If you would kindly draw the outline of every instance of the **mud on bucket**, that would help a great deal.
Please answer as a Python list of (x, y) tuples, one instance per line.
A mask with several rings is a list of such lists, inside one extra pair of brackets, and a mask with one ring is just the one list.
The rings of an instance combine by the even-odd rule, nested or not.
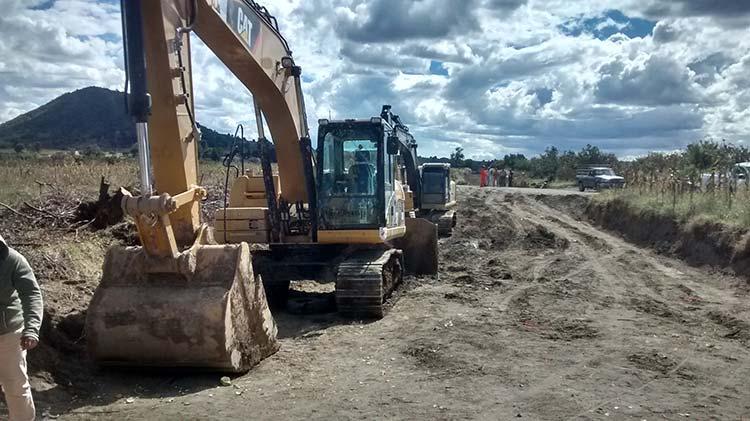
[(199, 245), (184, 252), (176, 259), (162, 259), (149, 256), (139, 247), (114, 247), (109, 250), (105, 260), (102, 279), (95, 293), (87, 313), (86, 330), (89, 353), (94, 361), (103, 365), (176, 367), (204, 368), (232, 372), (246, 371), (278, 349), (276, 338), (277, 328), (268, 306), (260, 277), (254, 274), (247, 243), (236, 245)]

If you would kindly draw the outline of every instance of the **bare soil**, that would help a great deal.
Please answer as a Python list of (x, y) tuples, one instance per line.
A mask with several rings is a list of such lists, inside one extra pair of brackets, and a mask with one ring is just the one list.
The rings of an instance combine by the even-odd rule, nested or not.
[(745, 228), (727, 225), (711, 220), (701, 220), (685, 221), (648, 209), (639, 209), (618, 198), (606, 201), (595, 201), (586, 208), (587, 217), (597, 225), (617, 232), (631, 242), (654, 249), (659, 253), (673, 255), (695, 266), (705, 266), (726, 271), (750, 279), (750, 232)]
[[(737, 419), (750, 416), (750, 288), (747, 281), (716, 271), (704, 270), (629, 243), (584, 222), (588, 196), (565, 191), (461, 187), (459, 191), (459, 222), (453, 237), (440, 240), (440, 277), (407, 278), (391, 299), (385, 319), (370, 323), (351, 323), (330, 313), (276, 311), (282, 349), (245, 375), (232, 379), (232, 386), (221, 386), (217, 373), (171, 372), (97, 371), (82, 363), (77, 349), (63, 355), (78, 366), (77, 376), (34, 377), (39, 412), (62, 419), (212, 419), (224, 418), (335, 419), (387, 418), (410, 419), (682, 419)], [(301, 286), (295, 296), (310, 290), (324, 301), (330, 290)], [(55, 332), (65, 329), (58, 322)], [(92, 251), (92, 261), (101, 258)]]

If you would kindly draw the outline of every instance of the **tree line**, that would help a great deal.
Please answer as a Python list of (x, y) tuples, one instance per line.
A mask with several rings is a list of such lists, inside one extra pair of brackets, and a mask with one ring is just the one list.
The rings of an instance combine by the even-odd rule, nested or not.
[(626, 176), (629, 183), (667, 177), (697, 184), (705, 174), (713, 174), (718, 185), (722, 179), (730, 176), (737, 163), (750, 161), (750, 149), (743, 145), (733, 144), (723, 140), (704, 139), (690, 144), (684, 150), (672, 152), (653, 152), (630, 161), (619, 160), (615, 154), (606, 152), (596, 146), (588, 144), (578, 151), (562, 151), (554, 146), (547, 147), (544, 152), (528, 159), (524, 154), (506, 154), (501, 159), (489, 160), (475, 160), (465, 158), (464, 149), (458, 146), (451, 154), (449, 158), (428, 157), (422, 158), (423, 162), (446, 162), (457, 168), (469, 168), (475, 172), (484, 167), (502, 168), (525, 172), (532, 178), (568, 180), (575, 180), (576, 168), (592, 165), (605, 165)]
[(421, 162), (440, 162), (449, 163), (456, 168), (469, 168), (473, 171), (479, 171), (482, 167), (504, 169), (527, 173), (531, 178), (570, 180), (575, 178), (576, 168), (587, 165), (598, 164), (616, 167), (619, 163), (617, 157), (611, 153), (603, 152), (598, 146), (587, 145), (578, 152), (570, 151), (561, 152), (556, 146), (548, 146), (542, 154), (529, 158), (522, 153), (506, 154), (501, 159), (489, 160), (475, 160), (465, 157), (463, 147), (458, 147), (451, 153), (449, 158), (423, 157)]

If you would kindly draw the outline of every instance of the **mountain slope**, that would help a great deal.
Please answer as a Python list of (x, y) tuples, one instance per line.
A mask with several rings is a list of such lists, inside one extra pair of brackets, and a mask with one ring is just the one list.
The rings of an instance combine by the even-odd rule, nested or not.
[[(35, 146), (51, 149), (78, 149), (95, 146), (103, 150), (122, 150), (132, 148), (136, 142), (134, 125), (125, 110), (125, 100), (122, 92), (96, 87), (87, 87), (63, 95), (38, 108), (28, 112), (0, 125), (0, 148), (10, 148), (17, 144), (27, 147)], [(223, 134), (199, 124), (202, 134), (201, 151), (203, 155), (217, 160), (227, 152), (236, 139), (233, 135)], [(251, 141), (245, 145), (245, 153), (247, 157), (259, 157), (259, 149), (257, 142)]]
[(123, 93), (97, 87), (88, 87), (73, 92), (67, 93), (34, 110), (28, 112), (0, 125), (0, 143), (8, 146), (19, 143), (27, 146), (37, 144), (44, 148), (65, 149), (96, 145), (104, 149), (120, 149), (129, 148), (135, 141), (134, 127), (126, 113)]

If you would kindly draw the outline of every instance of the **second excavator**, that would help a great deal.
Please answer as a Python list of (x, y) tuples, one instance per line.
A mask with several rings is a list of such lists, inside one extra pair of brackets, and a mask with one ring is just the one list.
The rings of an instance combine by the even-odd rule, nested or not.
[[(383, 316), (383, 301), (407, 271), (432, 274), (437, 272), (437, 228), (427, 219), (412, 217), (422, 197), (422, 182), (416, 159), (416, 142), (387, 106), (379, 116), (361, 120), (319, 121), (317, 151), (312, 150), (301, 86), (301, 73), (274, 17), (252, 0), (125, 0), (121, 1), (126, 71), (129, 86), (128, 109), (136, 124), (140, 170), (140, 195), (125, 195), (122, 209), (135, 220), (142, 247), (114, 247), (107, 252), (102, 278), (87, 312), (86, 328), (89, 353), (99, 364), (198, 367), (237, 372), (246, 370), (278, 349), (275, 323), (265, 295), (284, 295), (291, 280), (306, 279), (335, 282), (337, 308), (343, 315), (362, 318)], [(242, 174), (232, 185), (228, 207), (217, 212), (214, 231), (201, 219), (199, 209), (207, 191), (198, 185), (198, 144), (200, 139), (194, 103), (190, 35), (194, 33), (252, 93), (262, 155), (262, 175)], [(275, 174), (270, 161), (266, 125), (274, 144), (278, 165)]]

